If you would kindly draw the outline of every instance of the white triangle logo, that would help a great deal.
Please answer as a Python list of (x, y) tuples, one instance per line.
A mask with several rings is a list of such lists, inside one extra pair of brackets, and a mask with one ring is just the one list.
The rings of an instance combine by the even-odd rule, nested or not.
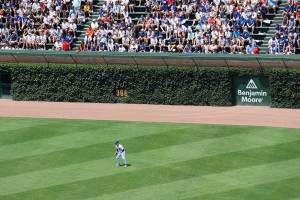
[(257, 89), (257, 87), (254, 81), (252, 80), (254, 79), (250, 79), (250, 80), (247, 85), (246, 88), (249, 89)]

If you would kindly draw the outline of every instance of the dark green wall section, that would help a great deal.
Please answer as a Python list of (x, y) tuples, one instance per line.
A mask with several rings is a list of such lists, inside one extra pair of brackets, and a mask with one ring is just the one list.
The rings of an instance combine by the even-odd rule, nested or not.
[(11, 94), (11, 81), (12, 83), (11, 76), (11, 71), (9, 67), (5, 66), (0, 66), (0, 98), (10, 98)]

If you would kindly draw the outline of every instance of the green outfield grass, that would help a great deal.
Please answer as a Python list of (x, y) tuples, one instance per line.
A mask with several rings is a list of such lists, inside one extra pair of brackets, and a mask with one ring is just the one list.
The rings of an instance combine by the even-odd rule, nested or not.
[[(176, 200), (180, 199), (191, 200), (215, 200), (219, 199), (230, 200), (293, 200), (300, 199), (300, 129), (272, 128), (258, 127), (159, 123), (125, 122), (74, 120), (35, 119), (8, 118), (0, 118), (0, 200), (114, 200), (118, 199), (131, 200)], [(127, 168), (115, 166), (114, 153), (114, 142), (118, 138), (126, 148), (128, 160), (131, 165)]]

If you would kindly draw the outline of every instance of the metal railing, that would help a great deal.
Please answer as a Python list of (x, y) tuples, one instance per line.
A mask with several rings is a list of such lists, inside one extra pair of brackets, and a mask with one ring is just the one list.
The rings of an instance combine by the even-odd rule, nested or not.
[(300, 68), (300, 55), (254, 55), (226, 54), (200, 54), (192, 53), (194, 54), (162, 53), (133, 53), (125, 52), (127, 53), (109, 52), (79, 52), (51, 51), (21, 50), (16, 51), (16, 50), (11, 51), (7, 50), (0, 50), (0, 62), (27, 63), (45, 63), (49, 64), (53, 63), (62, 64), (103, 64), (107, 65), (116, 64), (134, 65), (141, 66), (147, 65), (158, 66), (199, 66), (220, 67), (218, 66), (227, 67), (251, 67), (255, 68), (260, 67), (277, 67)]

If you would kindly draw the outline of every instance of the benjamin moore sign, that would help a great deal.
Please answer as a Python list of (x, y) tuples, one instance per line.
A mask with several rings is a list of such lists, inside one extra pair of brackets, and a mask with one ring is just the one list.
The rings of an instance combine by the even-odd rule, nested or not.
[(268, 78), (263, 76), (243, 76), (241, 77), (235, 77), (234, 82), (235, 97), (235, 101), (236, 105), (254, 105), (258, 106), (261, 105), (265, 106), (270, 105), (271, 98), (270, 96), (269, 89), (269, 85)]

